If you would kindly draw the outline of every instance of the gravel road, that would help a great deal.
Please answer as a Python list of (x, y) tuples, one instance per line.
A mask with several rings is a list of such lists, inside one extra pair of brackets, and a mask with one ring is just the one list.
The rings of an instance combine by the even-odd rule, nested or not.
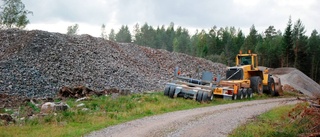
[(241, 124), (245, 123), (248, 120), (273, 108), (284, 105), (293, 104), (299, 102), (293, 98), (278, 98), (276, 99), (271, 99), (250, 101), (207, 107), (188, 110), (173, 112), (155, 116), (148, 117), (128, 122), (114, 126), (109, 127), (102, 130), (93, 132), (85, 136), (99, 136), (122, 137), (146, 137), (157, 136), (161, 137), (165, 136), (174, 137), (182, 136), (183, 137), (188, 136), (192, 137), (215, 136), (215, 137), (222, 136), (226, 136), (234, 129)]

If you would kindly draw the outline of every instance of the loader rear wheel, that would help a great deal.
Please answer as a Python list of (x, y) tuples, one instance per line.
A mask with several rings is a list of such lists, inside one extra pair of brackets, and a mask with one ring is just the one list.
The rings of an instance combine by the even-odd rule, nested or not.
[(254, 76), (250, 78), (251, 87), (250, 85), (251, 89), (252, 87), (253, 92), (260, 94), (264, 93), (263, 92), (263, 86), (261, 78), (258, 76)]
[(248, 97), (249, 99), (253, 97), (253, 93), (251, 88), (250, 87), (247, 91)]
[(202, 97), (203, 91), (198, 91), (197, 94), (196, 100), (199, 102), (203, 101), (202, 100)]
[(207, 102), (208, 98), (208, 93), (204, 91), (202, 94), (202, 100), (203, 102)]
[(237, 95), (238, 97), (237, 98), (241, 100), (243, 99), (243, 88), (242, 88), (238, 91)]
[(170, 87), (168, 86), (166, 86), (164, 90), (164, 95), (166, 96), (170, 95), (169, 94)]
[(275, 96), (276, 94), (275, 87), (275, 83), (273, 78), (271, 78), (269, 84), (268, 82), (269, 92), (271, 96)]
[(170, 87), (169, 93), (169, 97), (172, 98), (174, 97), (175, 87)]

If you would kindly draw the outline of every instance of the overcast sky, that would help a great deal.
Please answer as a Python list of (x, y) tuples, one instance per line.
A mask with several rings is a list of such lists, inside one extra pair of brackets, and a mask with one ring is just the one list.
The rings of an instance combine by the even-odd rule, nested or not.
[(66, 33), (67, 27), (76, 23), (79, 24), (79, 34), (89, 34), (95, 36), (100, 36), (101, 32), (101, 25), (105, 23), (108, 34), (112, 27), (117, 32), (122, 25), (127, 25), (132, 30), (134, 24), (139, 23), (141, 27), (145, 22), (155, 27), (163, 25), (168, 26), (170, 22), (174, 22), (175, 26), (181, 26), (188, 29), (192, 35), (196, 29), (202, 30), (203, 29), (207, 30), (214, 26), (221, 27), (233, 26), (242, 29), (247, 36), (250, 27), (254, 24), (258, 32), (263, 32), (268, 26), (273, 25), (278, 30), (284, 31), (290, 15), (291, 15), (293, 23), (300, 18), (305, 26), (307, 31), (306, 35), (310, 35), (311, 31), (315, 29), (320, 32), (320, 0), (21, 0), (25, 5), (27, 10), (33, 11), (33, 16), (29, 15), (30, 23), (27, 27), (28, 30), (37, 29), (53, 32), (57, 32)]

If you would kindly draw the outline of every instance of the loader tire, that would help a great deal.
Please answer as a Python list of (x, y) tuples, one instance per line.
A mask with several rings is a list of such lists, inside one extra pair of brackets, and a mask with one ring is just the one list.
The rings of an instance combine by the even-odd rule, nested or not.
[(263, 92), (263, 86), (261, 78), (258, 76), (254, 76), (250, 78), (250, 85), (251, 83), (250, 87), (252, 88), (253, 92), (260, 94), (264, 93)]
[(208, 98), (208, 94), (205, 90), (202, 94), (202, 100), (203, 102), (207, 102)]
[(270, 82), (268, 84), (269, 92), (271, 96), (276, 96), (275, 85), (274, 79), (271, 77)]
[(170, 87), (169, 93), (169, 97), (172, 98), (174, 97), (175, 89), (175, 87)]
[(237, 98), (240, 100), (244, 99), (243, 98), (243, 88), (242, 88), (238, 91), (237, 96)]
[(250, 100), (253, 96), (253, 92), (251, 88), (250, 87), (247, 91), (248, 97)]
[(169, 95), (170, 87), (168, 86), (166, 86), (164, 90), (164, 95), (167, 96)]
[(203, 101), (202, 100), (202, 97), (203, 91), (198, 91), (197, 94), (196, 100), (199, 102)]

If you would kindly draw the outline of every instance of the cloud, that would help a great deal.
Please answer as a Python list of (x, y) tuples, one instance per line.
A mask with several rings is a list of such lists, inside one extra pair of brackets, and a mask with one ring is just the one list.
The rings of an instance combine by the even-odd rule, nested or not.
[[(128, 25), (132, 29), (134, 24), (139, 23), (141, 27), (146, 21), (149, 25), (158, 26), (164, 25), (168, 26), (172, 22), (180, 26), (193, 29), (197, 28), (206, 30), (214, 26), (221, 27), (233, 26), (237, 28), (241, 28), (244, 32), (248, 32), (250, 27), (254, 24), (258, 32), (262, 32), (272, 24), (277, 29), (284, 30), (291, 14), (293, 22), (300, 18), (310, 34), (313, 29), (320, 31), (318, 23), (320, 16), (320, 1), (316, 0), (254, 0), (199, 0), (201, 1), (192, 0), (105, 0), (23, 0), (27, 9), (33, 11), (35, 15), (28, 17), (35, 28), (35, 24), (56, 24), (60, 23), (60, 25), (69, 23), (71, 25), (77, 22), (80, 26), (80, 30), (88, 30), (90, 34), (97, 36), (100, 34), (100, 27), (102, 23), (106, 24), (107, 31), (113, 28), (116, 30), (122, 25)], [(85, 26), (92, 30), (81, 28)]]
[(24, 1), (27, 9), (34, 12), (34, 16), (30, 16), (31, 21), (35, 23), (44, 22), (49, 23), (47, 22), (56, 21), (76, 22), (83, 23), (89, 23), (94, 25), (99, 24), (101, 25), (104, 22), (111, 21), (112, 13), (115, 9), (114, 4), (117, 1), (113, 1), (107, 0), (109, 1), (97, 0), (94, 1), (90, 0), (80, 0), (82, 1), (76, 0), (32, 0), (30, 1)]

